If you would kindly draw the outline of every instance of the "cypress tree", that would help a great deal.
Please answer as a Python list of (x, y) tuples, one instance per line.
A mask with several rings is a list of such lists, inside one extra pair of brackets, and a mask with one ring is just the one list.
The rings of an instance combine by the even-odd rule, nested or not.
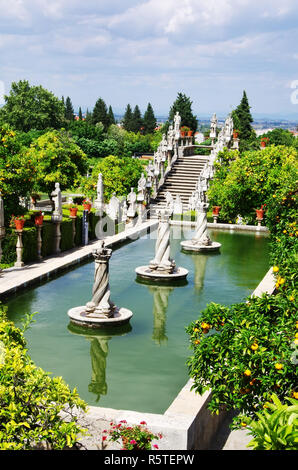
[(92, 117), (92, 121), (94, 125), (100, 122), (102, 123), (104, 127), (104, 131), (107, 131), (109, 124), (109, 118), (106, 104), (102, 98), (99, 98), (97, 101), (93, 110)]
[(246, 92), (244, 90), (242, 99), (238, 107), (232, 112), (232, 116), (234, 120), (234, 127), (238, 129), (240, 133), (241, 140), (249, 140), (254, 135), (254, 131), (252, 125), (253, 119), (250, 110), (250, 108)]
[(130, 104), (128, 104), (126, 108), (125, 113), (122, 120), (123, 128), (128, 131), (132, 131), (133, 129), (133, 115), (132, 110)]
[(70, 121), (74, 120), (74, 111), (72, 103), (70, 97), (68, 97), (66, 98), (65, 107), (65, 118)]
[(140, 131), (143, 125), (143, 121), (141, 113), (139, 108), (138, 105), (136, 105), (133, 112), (132, 119), (132, 131), (136, 133)]
[(116, 124), (115, 118), (114, 115), (112, 108), (112, 107), (110, 104), (108, 111), (109, 125)]
[(82, 111), (80, 106), (79, 109), (79, 120), (82, 120)]
[(192, 111), (192, 102), (189, 97), (184, 94), (179, 92), (175, 101), (172, 106), (170, 110), (169, 117), (169, 121), (172, 122), (174, 121), (174, 117), (177, 111), (178, 111), (181, 117), (181, 126), (187, 126), (195, 133), (198, 125), (198, 121)]
[(152, 134), (154, 131), (156, 127), (157, 123), (154, 113), (153, 109), (150, 103), (148, 103), (147, 109), (144, 114), (143, 120), (144, 132), (146, 134)]

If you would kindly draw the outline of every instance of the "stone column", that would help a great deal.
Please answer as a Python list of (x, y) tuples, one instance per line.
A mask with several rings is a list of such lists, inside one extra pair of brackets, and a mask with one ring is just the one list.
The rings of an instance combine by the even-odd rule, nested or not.
[(75, 247), (75, 243), (76, 229), (76, 222), (77, 216), (70, 216), (70, 219), (72, 219), (72, 234), (73, 240), (72, 244), (74, 248)]
[(193, 245), (194, 244), (199, 244), (203, 245), (208, 246), (212, 243), (208, 234), (207, 227), (207, 216), (208, 204), (204, 203), (199, 203), (197, 209), (198, 213), (198, 217), (197, 221), (196, 230), (195, 234), (192, 240)]
[(42, 225), (38, 225), (40, 224), (36, 225), (37, 231), (37, 255), (39, 260), (43, 259), (42, 258), (41, 252), (42, 248), (42, 237), (41, 235)]
[(23, 250), (22, 233), (24, 232), (21, 230), (16, 230), (17, 238), (18, 236), (16, 247), (17, 260), (14, 265), (15, 267), (20, 268), (24, 266), (24, 264), (22, 260)]
[(61, 237), (61, 221), (56, 220), (52, 219), (52, 220), (55, 225), (54, 244), (54, 252), (55, 254), (59, 254), (61, 251), (60, 247)]

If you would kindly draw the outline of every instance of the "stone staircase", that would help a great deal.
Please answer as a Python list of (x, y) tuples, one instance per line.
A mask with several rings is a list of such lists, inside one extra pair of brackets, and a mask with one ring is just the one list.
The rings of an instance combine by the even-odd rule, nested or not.
[(156, 218), (156, 210), (165, 207), (166, 203), (165, 195), (168, 191), (172, 194), (174, 201), (177, 195), (179, 195), (183, 204), (183, 210), (186, 211), (190, 196), (195, 189), (199, 176), (208, 160), (208, 156), (202, 156), (197, 155), (193, 156), (188, 156), (180, 157), (175, 163), (171, 171), (167, 176), (163, 186), (161, 187), (155, 200), (151, 200), (150, 211), (150, 218)]

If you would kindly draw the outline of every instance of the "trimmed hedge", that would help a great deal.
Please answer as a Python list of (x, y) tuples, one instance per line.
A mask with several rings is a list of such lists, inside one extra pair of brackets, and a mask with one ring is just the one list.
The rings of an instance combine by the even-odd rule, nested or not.
[[(25, 216), (26, 220), (23, 232), (23, 259), (24, 263), (29, 263), (37, 260), (37, 231), (34, 222), (36, 211), (29, 211)], [(2, 243), (2, 248), (3, 252), (1, 262), (1, 267), (6, 268), (13, 265), (16, 260), (16, 252), (17, 236), (14, 229), (7, 228), (6, 235)], [(42, 241), (42, 246), (41, 253), (42, 257), (47, 257), (54, 254), (55, 223), (52, 223), (50, 214), (44, 215), (44, 221), (41, 233)], [(63, 206), (63, 219), (60, 226), (61, 234), (61, 239), (60, 248), (62, 252), (67, 251), (73, 248), (73, 238), (72, 219), (69, 218), (69, 206)], [(76, 226), (75, 242), (75, 246), (82, 246), (82, 232), (83, 206), (78, 206), (77, 218), (75, 222)], [(96, 209), (91, 209), (89, 216), (89, 222), (88, 233), (89, 241), (96, 240), (96, 226), (100, 218), (96, 213)], [(123, 230), (123, 224), (120, 223), (115, 225), (115, 234)], [(107, 224), (105, 224), (104, 230), (107, 230)], [(106, 213), (102, 216), (106, 218)]]

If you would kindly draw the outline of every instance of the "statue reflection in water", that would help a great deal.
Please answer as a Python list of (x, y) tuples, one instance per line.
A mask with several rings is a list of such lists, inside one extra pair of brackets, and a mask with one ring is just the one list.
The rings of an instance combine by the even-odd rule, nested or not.
[(175, 289), (173, 287), (165, 286), (148, 286), (149, 291), (153, 296), (153, 315), (154, 319), (152, 339), (158, 344), (160, 345), (164, 342), (167, 342), (168, 338), (166, 335), (166, 315), (168, 307), (168, 301), (170, 293)]
[(107, 359), (109, 351), (109, 341), (116, 336), (123, 336), (130, 332), (133, 329), (129, 323), (121, 327), (117, 327), (108, 329), (101, 329), (91, 333), (90, 331), (70, 323), (68, 326), (69, 331), (74, 334), (85, 337), (91, 344), (90, 348), (91, 366), (92, 370), (91, 375), (91, 381), (88, 387), (88, 391), (96, 395), (96, 402), (100, 401), (100, 397), (107, 395), (108, 387), (106, 380), (106, 373)]
[(200, 293), (203, 289), (204, 285), (204, 281), (206, 270), (207, 261), (208, 257), (205, 255), (195, 254), (197, 255), (191, 255), (192, 260), (194, 265), (194, 287), (196, 292)]

